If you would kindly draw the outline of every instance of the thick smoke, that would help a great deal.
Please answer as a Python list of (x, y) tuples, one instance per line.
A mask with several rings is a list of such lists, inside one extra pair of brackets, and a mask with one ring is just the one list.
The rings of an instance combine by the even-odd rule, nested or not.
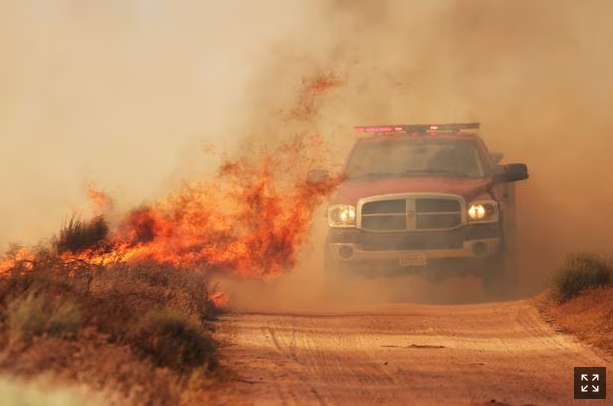
[(509, 1), (465, 0), (428, 2), (418, 1), (372, 1), (356, 2), (340, 0), (321, 6), (319, 23), (301, 43), (291, 42), (254, 82), (257, 98), (265, 97), (275, 109), (282, 100), (277, 93), (264, 91), (290, 80), (319, 71), (335, 72), (346, 85), (321, 102), (321, 112), (313, 124), (333, 145), (341, 161), (353, 141), (350, 127), (355, 124), (479, 121), (483, 124), (482, 135), (493, 150), (505, 152), (507, 162), (527, 162), (533, 178), (517, 186), (519, 218), (520, 282), (527, 287), (540, 286), (561, 256), (568, 251), (583, 250), (612, 253), (613, 237), (608, 224), (613, 217), (613, 182), (610, 178), (613, 118), (608, 111), (613, 101), (612, 57), (609, 49), (613, 36), (613, 29), (607, 20), (613, 7), (605, 1), (595, 1), (585, 4), (569, 1)]
[[(610, 252), (613, 239), (607, 223), (613, 218), (613, 181), (609, 179), (612, 117), (609, 112), (613, 96), (611, 45), (613, 29), (608, 20), (613, 8), (606, 0), (585, 2), (567, 1), (410, 0), (249, 1), (207, 2), (117, 1), (89, 4), (67, 0), (53, 3), (26, 0), (0, 3), (0, 132), (4, 145), (0, 153), (0, 180), (4, 188), (0, 205), (1, 241), (36, 238), (54, 231), (71, 208), (85, 204), (84, 184), (91, 182), (117, 196), (126, 207), (161, 194), (177, 179), (216, 167), (216, 158), (201, 158), (202, 142), (242, 153), (261, 143), (275, 145), (302, 131), (323, 135), (338, 162), (342, 161), (354, 138), (350, 127), (355, 124), (478, 120), (483, 123), (483, 136), (492, 148), (506, 153), (506, 160), (527, 162), (533, 178), (518, 186), (523, 281), (538, 283), (564, 252), (577, 249)], [(299, 122), (285, 120), (280, 112), (297, 103), (303, 78), (332, 74), (345, 84), (318, 99), (317, 114)]]

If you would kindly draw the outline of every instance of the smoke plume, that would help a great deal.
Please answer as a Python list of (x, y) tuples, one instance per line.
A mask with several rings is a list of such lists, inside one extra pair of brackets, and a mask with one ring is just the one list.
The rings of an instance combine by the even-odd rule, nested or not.
[[(238, 155), (248, 154), (256, 144), (276, 146), (300, 133), (320, 134), (337, 165), (342, 162), (353, 140), (351, 125), (361, 124), (481, 121), (483, 137), (492, 149), (506, 153), (506, 162), (527, 162), (533, 177), (518, 186), (522, 279), (525, 284), (540, 283), (562, 254), (572, 249), (610, 253), (613, 240), (608, 224), (613, 217), (613, 181), (609, 179), (612, 117), (608, 111), (613, 101), (611, 41), (613, 29), (608, 20), (613, 8), (606, 0), (583, 3), (568, 1), (407, 0), (251, 1), (206, 2), (118, 1), (87, 3), (67, 0), (52, 2), (25, 0), (0, 2), (0, 166), (0, 181), (4, 188), (0, 206), (0, 243), (4, 248), (9, 241), (31, 241), (52, 233), (71, 210), (85, 207), (88, 184), (109, 192), (124, 209), (164, 194), (179, 179), (207, 174), (219, 165), (219, 157), (201, 154), (206, 145)], [(299, 101), (305, 78), (331, 76), (343, 84), (312, 101), (315, 113), (298, 119), (288, 116), (288, 109)]]

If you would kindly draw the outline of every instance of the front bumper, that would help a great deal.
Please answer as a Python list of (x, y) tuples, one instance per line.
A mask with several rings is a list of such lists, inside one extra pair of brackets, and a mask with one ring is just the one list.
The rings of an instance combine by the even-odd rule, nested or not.
[(331, 229), (326, 240), (326, 256), (334, 262), (358, 264), (398, 264), (401, 257), (413, 255), (425, 256), (427, 262), (439, 260), (464, 259), (475, 259), (492, 257), (499, 252), (502, 242), (502, 232), (499, 224), (476, 224), (464, 226), (454, 230), (419, 232), (379, 233), (353, 229)]

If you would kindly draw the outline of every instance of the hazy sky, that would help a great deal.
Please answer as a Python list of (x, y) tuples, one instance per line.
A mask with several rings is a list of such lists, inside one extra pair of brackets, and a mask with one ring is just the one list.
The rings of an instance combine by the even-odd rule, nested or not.
[(125, 0), (86, 1), (79, 0), (0, 0), (0, 183), (3, 189), (0, 204), (0, 247), (4, 248), (7, 240), (48, 236), (75, 207), (85, 204), (85, 183), (91, 182), (116, 194), (126, 206), (163, 192), (188, 160), (198, 159), (202, 141), (232, 148), (237, 138), (231, 135), (233, 122), (241, 120), (237, 106), (243, 97), (245, 83), (264, 60), (271, 38), (278, 38), (300, 14), (300, 6), (285, 7), (283, 0), (267, 0), (265, 9), (259, 2), (240, 0), (225, 2), (199, 1)]

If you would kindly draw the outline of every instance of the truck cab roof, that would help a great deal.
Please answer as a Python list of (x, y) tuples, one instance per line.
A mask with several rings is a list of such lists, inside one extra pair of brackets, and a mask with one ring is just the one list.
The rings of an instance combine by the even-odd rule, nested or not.
[(492, 176), (493, 167), (489, 151), (480, 137), (474, 132), (463, 130), (479, 128), (479, 123), (467, 123), (469, 124), (417, 125), (404, 125), (355, 127), (356, 132), (362, 136), (357, 139), (345, 164), (345, 174), (350, 178), (381, 178), (436, 177), (455, 178), (459, 181), (472, 178), (488, 178)]
[(457, 131), (442, 131), (432, 130), (434, 131), (405, 133), (400, 132), (380, 134), (381, 135), (370, 135), (359, 138), (357, 142), (380, 142), (384, 140), (395, 140), (419, 138), (458, 139), (473, 139), (471, 140), (481, 139), (478, 134), (473, 132)]

